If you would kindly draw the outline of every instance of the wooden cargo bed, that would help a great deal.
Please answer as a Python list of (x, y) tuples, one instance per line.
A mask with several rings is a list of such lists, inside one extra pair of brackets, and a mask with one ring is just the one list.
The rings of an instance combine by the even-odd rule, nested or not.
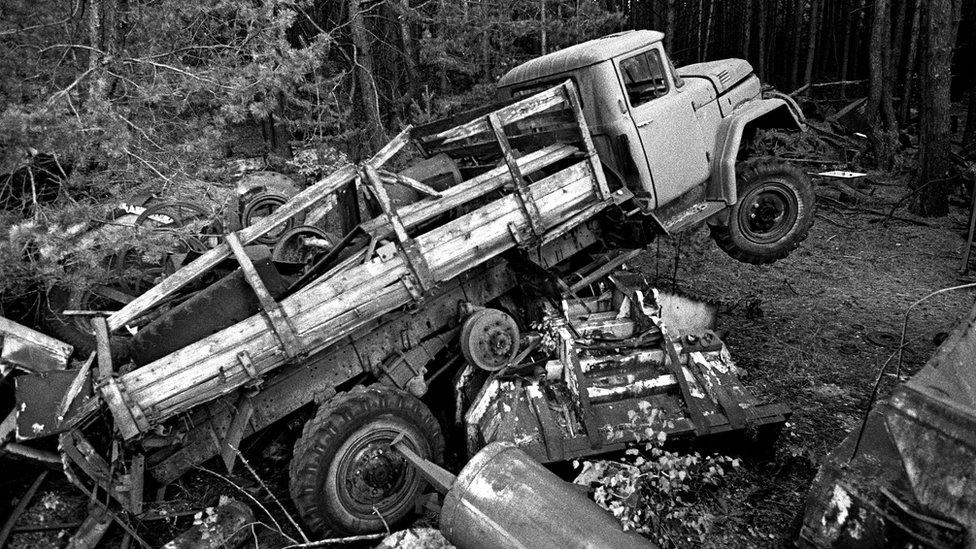
[[(405, 131), (363, 165), (347, 165), (293, 198), (274, 214), (238, 232), (108, 318), (108, 329), (117, 330), (225, 259), (235, 255), (262, 303), (262, 312), (131, 372), (106, 377), (100, 387), (122, 437), (132, 440), (170, 418), (256, 382), (269, 373), (329, 347), (383, 315), (423, 299), (438, 286), (516, 247), (534, 248), (586, 222), (614, 201), (594, 150), (572, 84), (567, 83), (491, 111), (460, 118), (458, 124), (444, 129), (442, 123)], [(242, 247), (352, 183), (369, 190), (381, 214), (356, 228), (369, 236), (371, 242), (279, 302), (269, 297)], [(424, 153), (450, 155), (465, 174), (487, 164), (497, 166), (440, 191), (381, 169), (383, 165), (413, 138)], [(411, 204), (393, 206), (385, 186), (403, 184), (426, 195)]]

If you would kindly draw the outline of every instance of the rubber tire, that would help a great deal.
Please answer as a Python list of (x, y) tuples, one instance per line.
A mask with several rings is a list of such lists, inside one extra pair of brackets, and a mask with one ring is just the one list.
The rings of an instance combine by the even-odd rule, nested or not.
[[(806, 239), (813, 224), (816, 205), (813, 187), (809, 177), (797, 167), (784, 162), (775, 160), (758, 159), (740, 163), (737, 167), (737, 192), (739, 199), (731, 208), (726, 222), (722, 224), (710, 225), (711, 234), (717, 245), (731, 257), (741, 262), (758, 265), (769, 264), (786, 257)], [(788, 232), (771, 244), (761, 244), (748, 239), (743, 233), (739, 225), (739, 216), (745, 215), (742, 205), (747, 202), (742, 198), (747, 196), (755, 189), (771, 181), (775, 181), (788, 188), (796, 202), (798, 211), (796, 219)]]
[[(337, 491), (338, 479), (329, 474), (338, 463), (337, 454), (348, 440), (375, 425), (395, 425), (404, 432), (420, 456), (437, 463), (443, 460), (444, 440), (439, 425), (430, 411), (421, 401), (405, 392), (392, 387), (377, 384), (368, 387), (358, 386), (347, 392), (340, 393), (321, 405), (315, 416), (306, 423), (301, 437), (296, 442), (290, 468), (290, 493), (302, 519), (311, 530), (323, 535), (333, 532), (349, 535), (383, 532), (387, 528), (379, 517), (365, 518), (352, 514), (343, 507)], [(414, 501), (424, 488), (426, 482), (415, 471), (406, 491), (414, 493), (382, 518), (394, 529), (413, 516)]]
[[(53, 337), (74, 346), (73, 357), (80, 359), (85, 359), (98, 348), (93, 332), (87, 332), (76, 324), (76, 318), (63, 315), (61, 311), (73, 309), (86, 309), (85, 295), (79, 290), (68, 290), (63, 288), (55, 287), (48, 292), (47, 302), (42, 304), (43, 310), (40, 316), (40, 322), (44, 332)], [(131, 338), (125, 335), (110, 334), (110, 344), (113, 364), (117, 367), (129, 359)]]

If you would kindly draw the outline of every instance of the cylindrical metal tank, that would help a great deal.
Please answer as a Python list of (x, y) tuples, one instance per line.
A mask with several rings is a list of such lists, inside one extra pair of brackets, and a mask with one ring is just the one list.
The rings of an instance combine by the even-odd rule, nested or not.
[(654, 548), (653, 544), (636, 534), (622, 531), (618, 521), (586, 496), (582, 491), (563, 481), (510, 442), (495, 442), (480, 451), (462, 470), (446, 497), (441, 511), (440, 526), (446, 538), (460, 549), (506, 549), (510, 548), (599, 549)]

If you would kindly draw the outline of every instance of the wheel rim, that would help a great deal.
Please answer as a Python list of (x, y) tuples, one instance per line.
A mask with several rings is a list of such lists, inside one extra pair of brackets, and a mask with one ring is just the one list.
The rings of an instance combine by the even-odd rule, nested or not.
[(778, 241), (789, 233), (796, 222), (798, 214), (798, 204), (796, 196), (788, 185), (779, 181), (770, 181), (758, 186), (741, 198), (738, 214), (738, 222), (740, 230), (744, 237), (757, 244), (768, 244)]
[[(288, 197), (275, 194), (263, 194), (255, 197), (245, 206), (242, 215), (242, 226), (247, 227), (251, 226), (276, 212), (280, 207), (288, 201)], [(295, 225), (295, 220), (291, 218), (256, 239), (260, 243), (271, 245), (275, 244), (281, 236)]]
[[(410, 502), (419, 480), (416, 473), (402, 455), (389, 445), (401, 431), (391, 428), (371, 428), (351, 438), (338, 460), (338, 496), (347, 512), (361, 519), (378, 519), (377, 510), (384, 518), (393, 515), (405, 504)], [(409, 437), (405, 437), (403, 441), (417, 453), (417, 444)]]

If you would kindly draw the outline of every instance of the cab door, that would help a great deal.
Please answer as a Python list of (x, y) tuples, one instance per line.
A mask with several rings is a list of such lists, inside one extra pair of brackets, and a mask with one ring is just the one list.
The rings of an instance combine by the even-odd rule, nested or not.
[(692, 101), (684, 98), (668, 71), (660, 44), (638, 53), (621, 56), (616, 63), (619, 79), (628, 101), (630, 114), (640, 139), (640, 147), (649, 167), (659, 208), (706, 180), (709, 175), (709, 158), (703, 144), (702, 135)]

